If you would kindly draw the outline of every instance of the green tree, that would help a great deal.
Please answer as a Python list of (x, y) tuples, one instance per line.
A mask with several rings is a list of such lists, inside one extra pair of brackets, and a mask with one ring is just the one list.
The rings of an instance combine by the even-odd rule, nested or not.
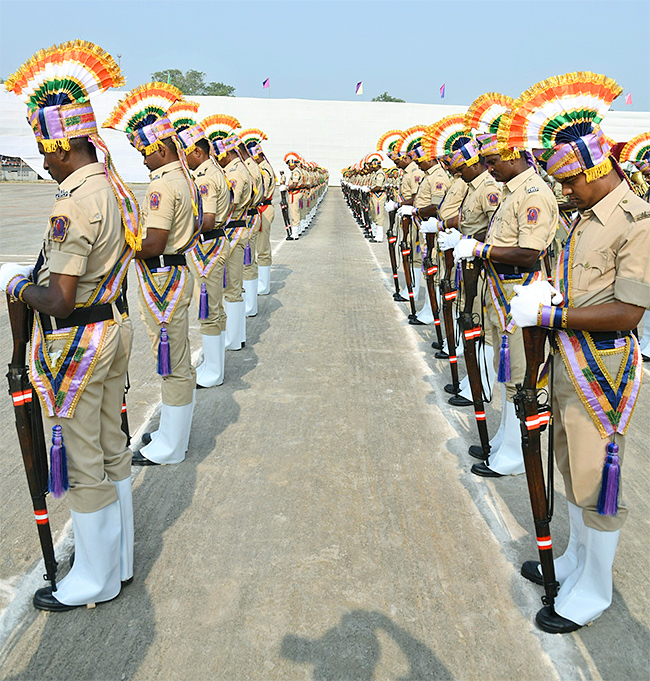
[(392, 96), (387, 93), (389, 92), (385, 92), (371, 99), (371, 101), (376, 102), (397, 102), (404, 103), (405, 100), (398, 98)]
[(153, 81), (168, 83), (177, 87), (187, 96), (199, 96), (203, 95), (218, 96), (235, 96), (235, 87), (219, 82), (214, 82), (206, 83), (205, 80), (206, 73), (190, 69), (184, 73), (177, 69), (166, 69), (152, 73), (152, 77)]

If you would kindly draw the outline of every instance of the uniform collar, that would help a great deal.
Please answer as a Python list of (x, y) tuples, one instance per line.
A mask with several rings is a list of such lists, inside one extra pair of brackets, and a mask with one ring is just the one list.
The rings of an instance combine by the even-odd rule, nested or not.
[(426, 175), (429, 175), (434, 173), (440, 166), (438, 163), (436, 163), (427, 170), (425, 172)]
[(180, 161), (173, 161), (150, 173), (150, 180), (159, 179), (164, 175), (174, 170), (180, 169), (182, 172), (182, 166)]
[(604, 225), (610, 217), (625, 195), (628, 192), (629, 188), (626, 182), (622, 181), (619, 185), (604, 197), (597, 203), (585, 212), (585, 215), (592, 214)]
[(84, 166), (71, 173), (59, 186), (60, 192), (71, 192), (80, 186), (90, 177), (94, 175), (104, 175), (104, 164), (100, 162), (95, 162)]
[(476, 189), (486, 182), (489, 176), (489, 171), (488, 173), (487, 169), (468, 183), (474, 189)]
[(508, 189), (509, 192), (514, 193), (519, 187), (523, 185), (525, 181), (531, 177), (531, 176), (536, 174), (534, 168), (527, 168), (526, 170), (520, 173), (510, 180), (503, 185)]

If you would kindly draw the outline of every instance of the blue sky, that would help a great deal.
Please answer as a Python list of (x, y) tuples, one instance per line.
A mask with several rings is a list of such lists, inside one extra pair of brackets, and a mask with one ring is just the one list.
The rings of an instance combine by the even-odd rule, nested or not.
[(208, 0), (145, 1), (131, 0), (52, 0), (48, 2), (0, 0), (0, 76), (7, 77), (38, 49), (75, 38), (90, 39), (120, 59), (128, 88), (149, 81), (152, 72), (168, 68), (204, 70), (207, 79), (235, 85), (237, 96), (269, 96), (260, 83), (270, 77), (272, 98), (353, 100), (356, 82), (363, 80), (365, 101), (385, 91), (411, 102), (440, 103), (439, 87), (446, 83), (445, 104), (468, 104), (482, 92), (495, 91), (514, 96), (543, 78), (574, 70), (590, 70), (612, 76), (633, 98), (633, 106), (625, 106), (622, 97), (614, 103), (613, 110), (650, 110), (650, 2), (646, 0), (599, 0), (437, 1), (344, 1), (260, 2)]

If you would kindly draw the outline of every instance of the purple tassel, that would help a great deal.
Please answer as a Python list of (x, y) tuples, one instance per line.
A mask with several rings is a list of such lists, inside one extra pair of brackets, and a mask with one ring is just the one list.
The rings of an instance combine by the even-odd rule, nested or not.
[(245, 248), (244, 259), (244, 264), (245, 266), (250, 265), (252, 261), (250, 244), (247, 244)]
[(157, 373), (164, 377), (171, 374), (170, 350), (167, 333), (165, 326), (161, 326), (160, 339), (158, 349), (158, 366)]
[(502, 337), (502, 341), (500, 350), (497, 381), (503, 383), (509, 382), (511, 380), (510, 359), (510, 353), (508, 335), (504, 334)]
[(199, 307), (199, 319), (203, 320), (207, 319), (209, 314), (208, 295), (206, 286), (206, 282), (202, 282), (201, 287)]
[(619, 458), (618, 456), (619, 446), (612, 442), (607, 444), (607, 454), (604, 465), (600, 492), (597, 507), (599, 514), (607, 516), (616, 516), (618, 509), (619, 478), (620, 472)]
[(456, 267), (455, 274), (455, 287), (457, 291), (460, 289), (461, 281), (461, 265), (459, 262)]
[(223, 288), (225, 289), (227, 285), (226, 270), (224, 267), (223, 280)]
[(52, 446), (50, 452), (50, 471), (48, 484), (48, 488), (54, 497), (60, 498), (69, 487), (66, 451), (63, 440), (62, 429), (60, 425), (54, 425), (52, 432)]

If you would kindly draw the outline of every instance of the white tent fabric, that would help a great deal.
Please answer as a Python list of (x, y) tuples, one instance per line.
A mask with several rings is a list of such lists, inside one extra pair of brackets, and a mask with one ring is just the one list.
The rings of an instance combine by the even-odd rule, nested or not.
[[(189, 97), (200, 103), (199, 120), (213, 113), (226, 113), (236, 116), (244, 128), (258, 127), (270, 138), (263, 145), (266, 154), (277, 173), (284, 168), (283, 158), (287, 152), (294, 151), (328, 169), (332, 186), (340, 184), (340, 171), (374, 150), (378, 137), (391, 128), (404, 129), (415, 124), (430, 124), (449, 114), (465, 111), (467, 107), (423, 104), (226, 97)], [(42, 177), (50, 179), (42, 168), (42, 159), (38, 153), (33, 134), (26, 120), (26, 107), (14, 94), (1, 90), (0, 95), (0, 154), (20, 157)], [(123, 133), (105, 129), (99, 131), (111, 151), (116, 167), (125, 180), (131, 182), (148, 182), (148, 176), (140, 155), (130, 146)], [(650, 130), (650, 112), (610, 112), (603, 121), (602, 130), (617, 142), (627, 141), (636, 134)], [(103, 122), (117, 101), (126, 94), (124, 90), (98, 94), (92, 98), (97, 120)]]

